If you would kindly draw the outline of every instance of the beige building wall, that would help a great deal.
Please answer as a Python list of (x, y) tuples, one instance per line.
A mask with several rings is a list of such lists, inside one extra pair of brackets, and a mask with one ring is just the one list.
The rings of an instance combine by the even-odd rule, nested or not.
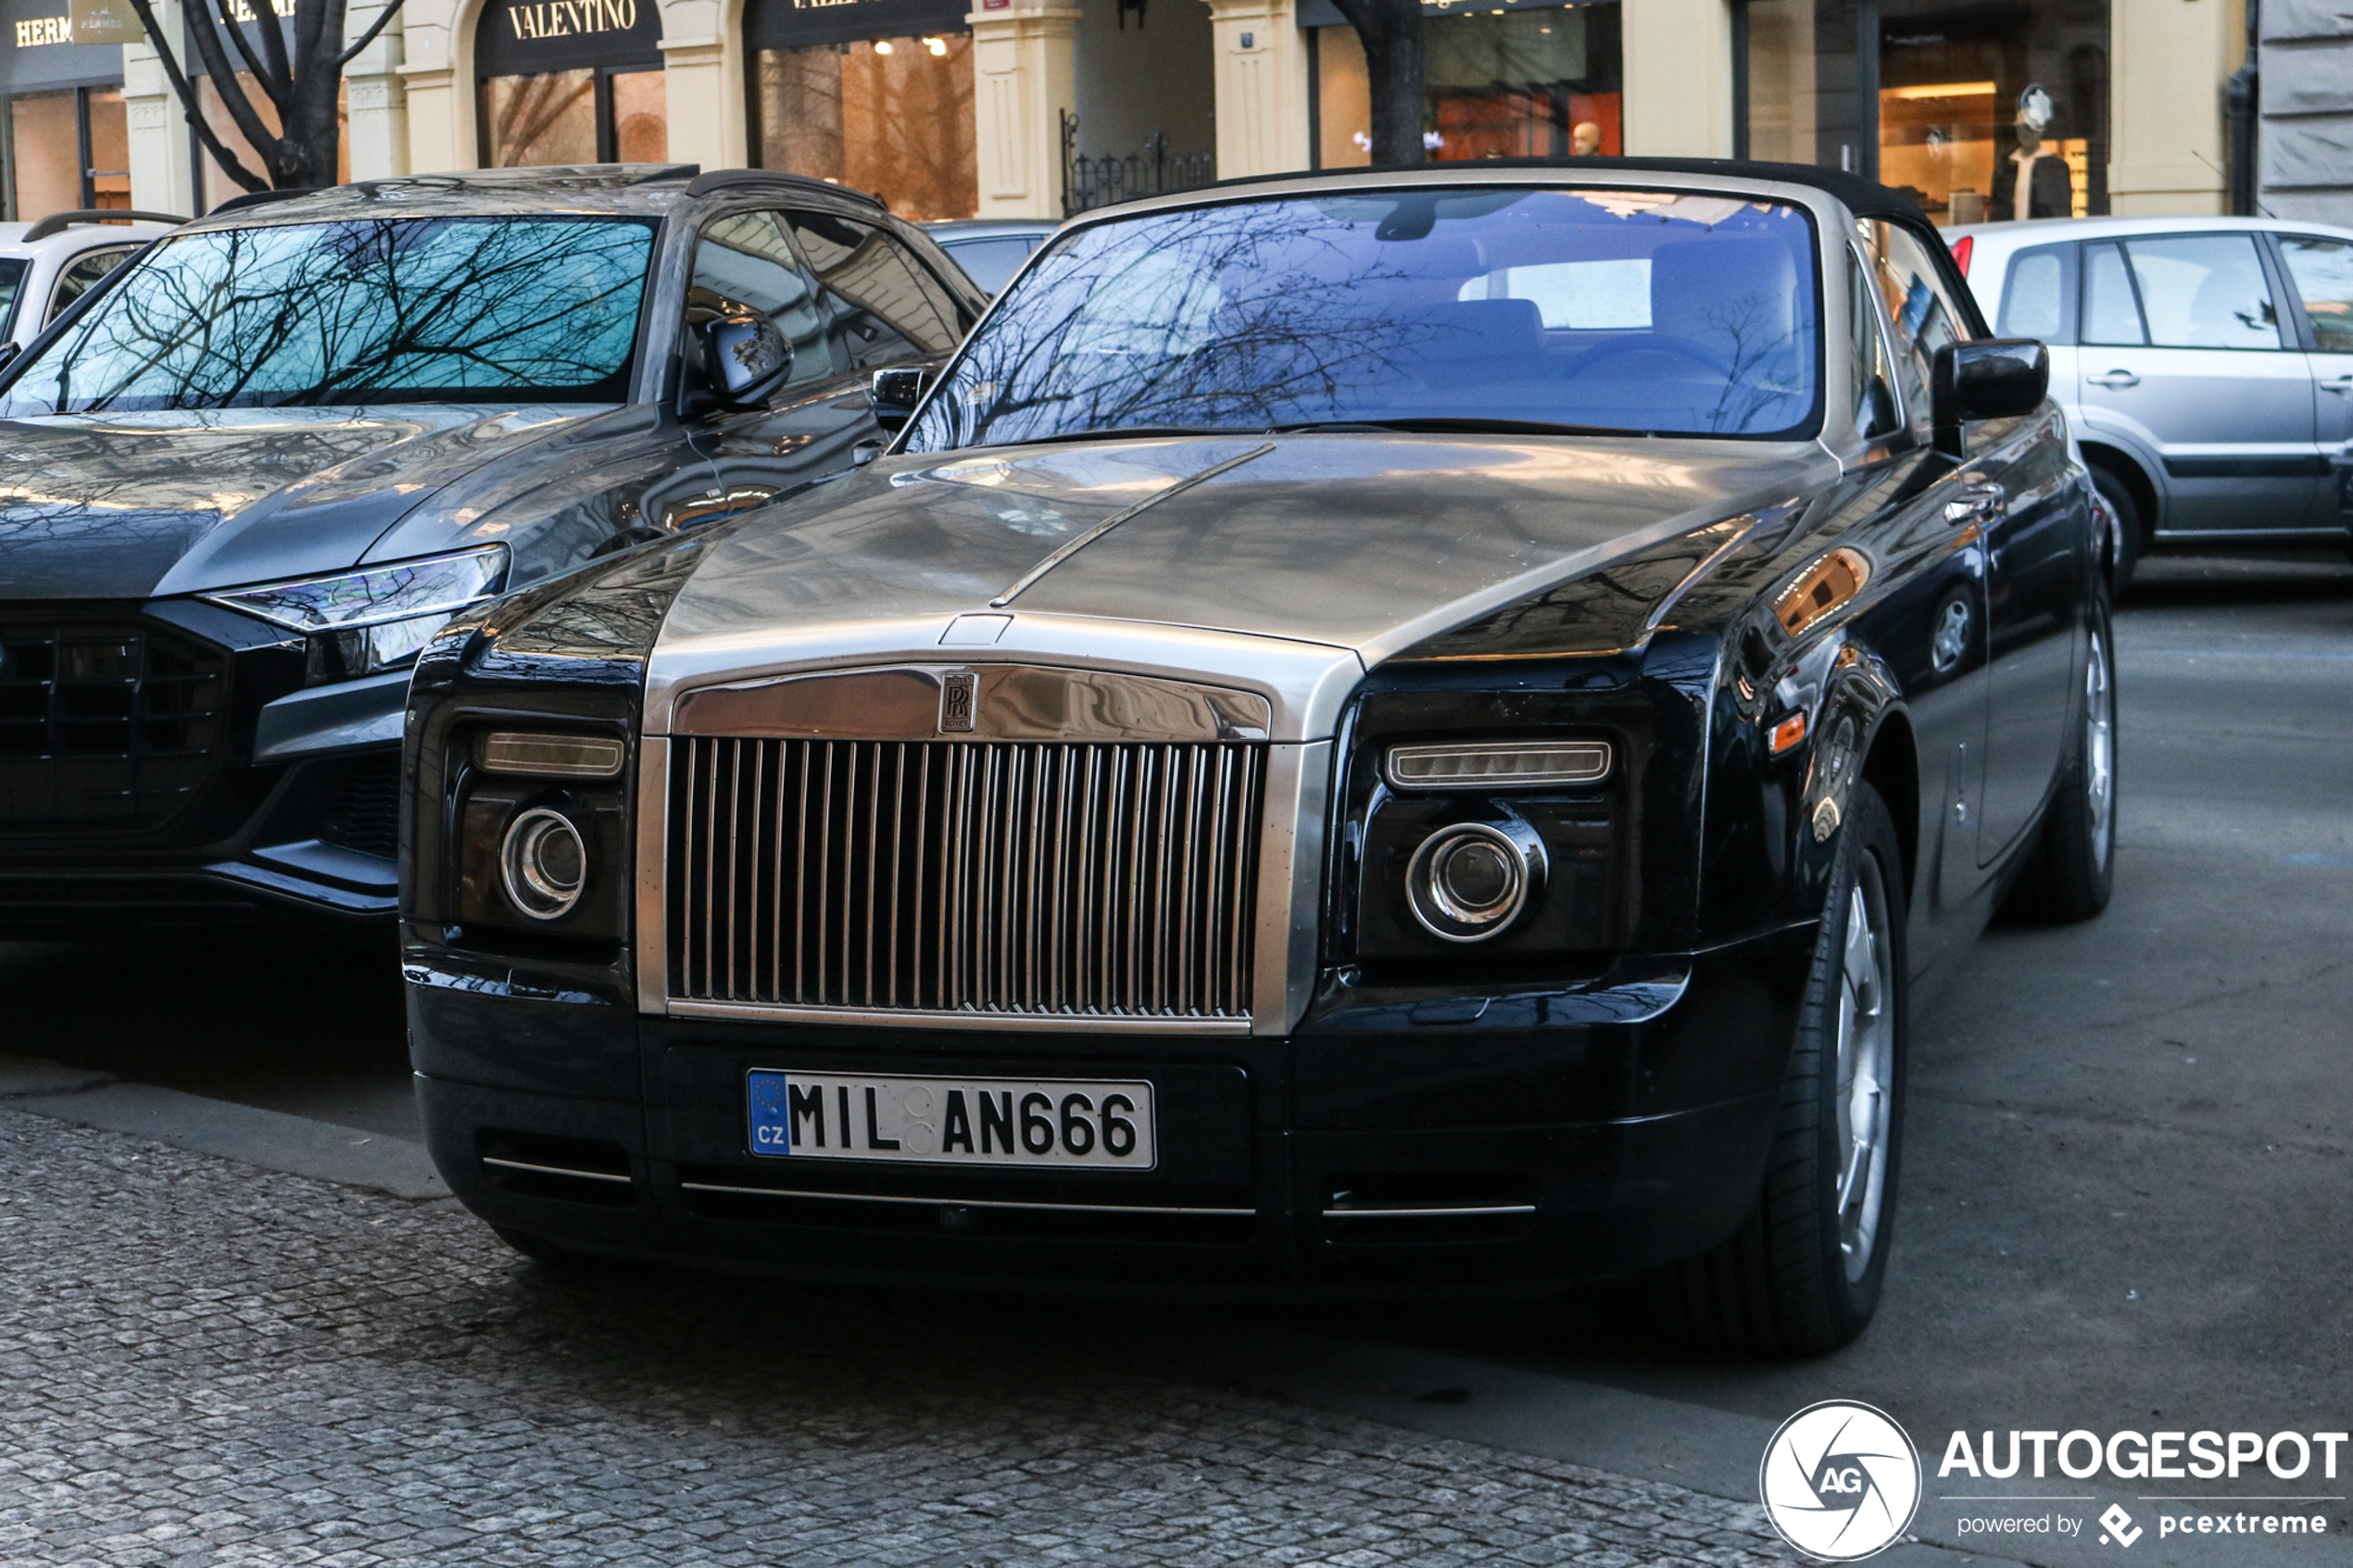
[(1730, 157), (1734, 148), (1732, 17), (1729, 0), (1625, 0), (1620, 11), (1623, 45), (1623, 148), (1629, 157)]
[(2111, 0), (2111, 48), (2109, 201), (2112, 213), (2128, 216), (2221, 215), (2227, 208), (2227, 145), (2223, 91), (2243, 50), (2244, 13), (2227, 0)]
[(975, 133), (979, 218), (1062, 218), (1062, 117), (1076, 110), (1073, 40), (1078, 9), (1015, 0), (1004, 10), (975, 10), (965, 19), (974, 34)]
[(1305, 34), (1297, 23), (1293, 0), (1206, 0), (1214, 26), (1216, 172), (1220, 179), (1306, 169), (1311, 163), (1309, 65)]

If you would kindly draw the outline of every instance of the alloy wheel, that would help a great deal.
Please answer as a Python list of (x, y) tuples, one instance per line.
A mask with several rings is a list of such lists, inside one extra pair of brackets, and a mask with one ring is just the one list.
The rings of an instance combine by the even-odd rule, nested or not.
[(1876, 856), (1859, 855), (1856, 881), (1848, 897), (1838, 1001), (1835, 1097), (1838, 1179), (1835, 1198), (1838, 1236), (1847, 1279), (1859, 1281), (1871, 1263), (1881, 1219), (1894, 1107), (1892, 1081), (1894, 1040), (1893, 945), (1885, 884)]

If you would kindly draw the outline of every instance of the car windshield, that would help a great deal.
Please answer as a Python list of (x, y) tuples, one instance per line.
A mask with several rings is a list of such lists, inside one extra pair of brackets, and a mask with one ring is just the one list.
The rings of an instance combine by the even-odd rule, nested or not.
[(380, 220), (208, 232), (166, 241), (148, 253), (90, 310), (13, 380), (0, 410), (8, 414), (465, 400), (614, 400), (623, 395), (654, 232), (649, 221), (498, 218)]
[(1799, 207), (1743, 197), (1602, 189), (1537, 191), (1488, 187), (1378, 192), (1226, 204), (1091, 224), (1057, 242), (979, 328), (910, 433), (908, 450), (929, 451), (1140, 430), (1250, 431), (1340, 423), (1764, 437), (1809, 434), (1819, 417), (1813, 226)]

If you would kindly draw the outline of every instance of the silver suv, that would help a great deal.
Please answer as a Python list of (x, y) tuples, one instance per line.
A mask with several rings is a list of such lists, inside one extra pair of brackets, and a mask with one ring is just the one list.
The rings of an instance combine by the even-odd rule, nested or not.
[(2330, 472), (2330, 458), (2353, 440), (2353, 230), (2273, 220), (2135, 218), (2043, 220), (1957, 228), (1945, 234), (1998, 334), (2041, 338), (2051, 346), (2051, 395), (2064, 406), (2098, 486), (2122, 522), (2117, 577), (2129, 576), (2133, 556), (2148, 544), (2338, 546), (2349, 537)]

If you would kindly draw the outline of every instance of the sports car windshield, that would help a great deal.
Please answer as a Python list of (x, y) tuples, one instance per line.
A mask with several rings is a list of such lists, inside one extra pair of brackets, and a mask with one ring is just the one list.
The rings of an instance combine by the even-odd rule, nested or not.
[(654, 232), (648, 221), (491, 217), (350, 221), (200, 232), (159, 244), (12, 383), (0, 411), (9, 414), (464, 400), (492, 396), (503, 401), (613, 400), (623, 396)]
[(1054, 245), (981, 326), (910, 433), (908, 450), (929, 451), (1140, 430), (1241, 432), (1348, 422), (1439, 429), (1546, 427), (1603, 432), (1750, 437), (1807, 435), (1818, 420), (1818, 337), (1812, 226), (1800, 208), (1739, 197), (1618, 190), (1531, 191), (1487, 187), (1354, 194), (1223, 205), (1088, 225)]

